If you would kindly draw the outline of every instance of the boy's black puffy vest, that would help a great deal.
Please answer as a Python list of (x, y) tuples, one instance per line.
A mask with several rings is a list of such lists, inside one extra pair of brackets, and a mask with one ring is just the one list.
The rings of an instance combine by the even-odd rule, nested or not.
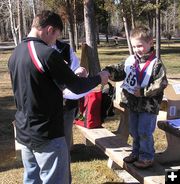
[[(56, 43), (56, 45), (58, 50), (61, 54), (63, 58), (70, 68), (71, 65), (71, 61), (72, 63), (70, 56), (70, 45), (66, 43), (62, 42), (61, 42), (57, 40)], [(76, 108), (78, 105), (78, 100), (74, 100), (64, 99), (63, 103), (64, 105), (64, 110), (70, 110)]]

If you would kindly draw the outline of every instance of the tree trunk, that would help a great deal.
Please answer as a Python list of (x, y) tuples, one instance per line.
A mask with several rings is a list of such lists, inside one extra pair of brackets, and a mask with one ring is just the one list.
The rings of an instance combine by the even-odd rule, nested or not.
[(156, 12), (156, 56), (159, 60), (160, 58), (160, 6), (159, 8), (160, 4), (160, 0), (156, 0), (156, 7), (157, 5)]
[(167, 33), (168, 29), (168, 14), (166, 9), (165, 18), (165, 30)]
[(68, 38), (68, 26), (66, 22), (65, 22), (63, 26), (63, 38)]
[(3, 19), (0, 24), (0, 41), (6, 41), (7, 39), (6, 25), (5, 21)]
[(173, 6), (174, 4), (173, 8), (174, 10), (173, 11), (174, 15), (173, 20), (173, 30), (175, 36), (176, 34), (176, 20), (177, 18), (176, 13), (176, 9), (177, 3), (176, 5), (176, 0), (174, 0)]
[(130, 6), (131, 12), (131, 17), (132, 29), (136, 28), (135, 27), (135, 23), (134, 12), (134, 0), (131, 0), (131, 8)]
[(75, 27), (75, 46), (76, 50), (79, 49), (79, 42), (78, 29), (77, 23), (76, 21), (74, 25)]
[(35, 0), (32, 0), (32, 5), (33, 9), (32, 7), (33, 11), (33, 15), (35, 18), (36, 12), (36, 7)]
[(86, 39), (86, 43), (88, 47), (88, 54), (90, 63), (89, 64), (89, 74), (92, 76), (97, 74), (100, 70), (100, 66), (97, 49), (96, 35), (95, 30), (95, 23), (94, 6), (94, 1), (92, 0), (84, 0), (84, 17), (85, 27)]
[(97, 44), (100, 44), (99, 31), (99, 26), (96, 22), (96, 36)]
[[(123, 7), (122, 9), (123, 21), (125, 29), (126, 37), (128, 45), (129, 50), (129, 54), (132, 55), (133, 54), (133, 50), (131, 45), (130, 38), (129, 29), (127, 21), (126, 15), (124, 11), (124, 9)], [(122, 1), (122, 6), (124, 7), (123, 3)]]
[(23, 31), (25, 36), (27, 36), (29, 31), (29, 28), (27, 26), (27, 22), (25, 21), (27, 21), (25, 17), (25, 13), (26, 12), (22, 11), (23, 17), (23, 29), (24, 27)]
[(155, 38), (156, 34), (156, 18), (154, 16), (153, 21), (153, 27), (152, 32), (153, 30), (153, 35)]
[(23, 23), (22, 8), (22, 0), (18, 0), (18, 26), (19, 40), (19, 44), (22, 40), (23, 36)]
[(76, 48), (74, 38), (74, 31), (73, 20), (73, 16), (71, 4), (69, 0), (66, 0), (67, 6), (66, 8), (68, 16), (69, 28), (69, 34), (70, 44), (74, 51), (76, 51)]
[(147, 14), (148, 18), (149, 26), (152, 30), (153, 32), (153, 16), (150, 11), (149, 13), (148, 11), (148, 16)]
[(74, 21), (75, 35), (75, 45), (76, 49), (79, 49), (79, 38), (78, 31), (77, 18), (77, 13), (76, 0), (74, 0)]
[(13, 20), (12, 5), (11, 0), (8, 0), (8, 6), (9, 14), (10, 18), (11, 30), (12, 33), (15, 46), (17, 46), (18, 40), (17, 35), (17, 31), (15, 29), (14, 20)]

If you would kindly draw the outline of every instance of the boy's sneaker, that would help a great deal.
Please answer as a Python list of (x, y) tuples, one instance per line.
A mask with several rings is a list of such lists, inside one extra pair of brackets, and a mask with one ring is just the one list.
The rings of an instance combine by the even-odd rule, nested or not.
[(138, 168), (143, 169), (147, 168), (152, 167), (153, 163), (153, 160), (139, 160), (135, 162), (134, 161), (133, 165)]
[(128, 163), (132, 163), (138, 160), (138, 157), (134, 155), (131, 153), (131, 154), (123, 159), (124, 162)]

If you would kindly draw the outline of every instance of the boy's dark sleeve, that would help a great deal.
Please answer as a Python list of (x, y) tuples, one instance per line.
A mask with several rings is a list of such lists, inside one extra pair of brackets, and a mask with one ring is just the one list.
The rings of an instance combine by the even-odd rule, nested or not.
[(166, 71), (165, 67), (162, 62), (162, 61), (159, 60), (155, 65), (153, 70), (151, 80), (150, 78), (150, 83), (148, 87), (144, 88), (141, 90), (141, 94), (144, 96), (155, 96), (160, 93), (162, 93), (167, 86), (168, 85), (168, 81), (166, 75)]
[(109, 72), (110, 74), (110, 75), (109, 79), (113, 81), (121, 81), (125, 79), (126, 75), (125, 71), (124, 70), (124, 62), (123, 64), (111, 65), (107, 66), (102, 70), (105, 70)]

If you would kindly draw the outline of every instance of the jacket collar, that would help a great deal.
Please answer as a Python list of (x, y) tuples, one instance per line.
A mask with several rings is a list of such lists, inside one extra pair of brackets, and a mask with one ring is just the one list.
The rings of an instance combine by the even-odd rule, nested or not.
[(136, 53), (135, 56), (137, 60), (138, 58), (138, 62), (141, 63), (145, 63), (153, 52), (154, 52), (154, 47), (151, 47), (150, 51), (142, 56), (143, 57), (139, 57)]
[(39, 38), (35, 37), (27, 37), (23, 39), (24, 42), (33, 41), (35, 41), (43, 43), (46, 45), (47, 45), (44, 41)]

